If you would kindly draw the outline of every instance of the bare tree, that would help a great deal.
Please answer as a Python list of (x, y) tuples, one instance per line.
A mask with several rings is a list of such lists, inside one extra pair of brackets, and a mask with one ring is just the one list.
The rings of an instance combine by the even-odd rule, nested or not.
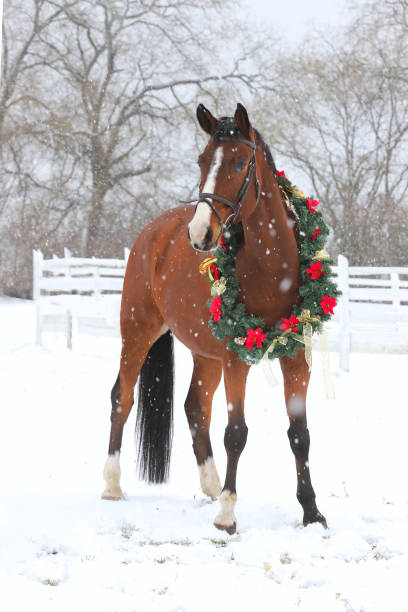
[[(47, 53), (45, 58), (42, 50), (38, 60), (55, 73), (57, 81), (62, 83), (75, 105), (75, 116), (71, 116), (69, 134), (58, 132), (58, 140), (73, 137), (75, 144), (81, 143), (82, 154), (89, 164), (90, 178), (87, 225), (84, 249), (88, 255), (100, 252), (107, 193), (112, 192), (126, 194), (127, 198), (137, 199), (141, 191), (146, 192), (144, 181), (134, 179), (150, 172), (155, 161), (161, 166), (166, 158), (161, 149), (170, 147), (163, 130), (176, 128), (181, 119), (178, 110), (186, 106), (182, 98), (192, 99), (197, 89), (224, 79), (235, 80), (248, 85), (253, 77), (233, 69), (227, 74), (210, 74), (201, 54), (204, 42), (199, 19), (201, 11), (185, 0), (176, 0), (170, 4), (157, 1), (119, 0), (110, 3), (103, 0), (81, 0), (73, 6), (49, 2), (64, 15), (59, 29), (48, 30), (39, 36)], [(49, 123), (45, 121), (42, 126), (44, 134), (38, 133), (38, 138), (47, 139)], [(217, 3), (207, 3), (207, 12)]]
[(276, 107), (276, 123), (267, 126), (276, 141), (276, 149), (294, 166), (306, 174), (315, 193), (322, 201), (322, 207), (333, 230), (332, 251), (346, 253), (354, 264), (371, 262), (387, 264), (408, 262), (401, 245), (407, 245), (407, 228), (408, 164), (406, 158), (408, 139), (408, 89), (405, 77), (407, 66), (407, 33), (400, 20), (393, 20), (394, 10), (406, 10), (406, 0), (388, 0), (380, 17), (377, 11), (377, 3), (368, 3), (357, 14), (354, 21), (345, 33), (332, 40), (322, 38), (308, 43), (301, 52), (282, 59), (279, 64), (281, 86)]
[[(200, 7), (187, 0), (71, 0), (33, 0), (29, 3), (21, 1), (8, 7), (5, 16), (4, 58), (2, 92), (2, 118), (3, 172), (0, 178), (0, 234), (11, 238), (0, 262), (0, 281), (7, 290), (27, 296), (30, 274), (31, 247), (39, 247), (48, 252), (59, 249), (64, 242), (75, 251), (91, 255), (120, 253), (124, 245), (130, 245), (144, 224), (162, 209), (176, 204), (179, 197), (195, 185), (194, 144), (197, 131), (192, 123), (198, 94), (214, 104), (232, 93), (234, 104), (244, 93), (251, 95), (259, 88), (262, 76), (255, 68), (247, 35), (244, 44), (228, 40), (221, 13), (229, 3), (213, 0)], [(231, 38), (236, 36), (239, 28), (231, 28)]]

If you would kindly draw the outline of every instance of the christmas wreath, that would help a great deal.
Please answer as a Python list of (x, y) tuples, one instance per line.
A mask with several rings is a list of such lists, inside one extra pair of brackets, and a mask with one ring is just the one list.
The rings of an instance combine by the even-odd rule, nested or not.
[(270, 359), (282, 356), (294, 357), (299, 348), (310, 347), (312, 332), (321, 332), (323, 322), (329, 320), (337, 303), (336, 298), (341, 295), (332, 279), (331, 265), (333, 262), (324, 248), (329, 232), (321, 213), (315, 209), (320, 201), (309, 198), (288, 180), (283, 171), (277, 171), (277, 178), (279, 187), (288, 207), (296, 216), (299, 224), (298, 247), (300, 262), (300, 302), (294, 306), (289, 318), (283, 318), (271, 329), (265, 329), (265, 322), (260, 318), (248, 313), (244, 304), (238, 301), (239, 281), (235, 275), (235, 258), (242, 239), (242, 229), (239, 225), (233, 226), (226, 231), (213, 257), (205, 259), (200, 266), (201, 273), (206, 274), (211, 286), (211, 297), (207, 303), (211, 315), (208, 323), (213, 334), (220, 341), (228, 338), (227, 348), (236, 352), (242, 360), (249, 364), (256, 364), (266, 355)]

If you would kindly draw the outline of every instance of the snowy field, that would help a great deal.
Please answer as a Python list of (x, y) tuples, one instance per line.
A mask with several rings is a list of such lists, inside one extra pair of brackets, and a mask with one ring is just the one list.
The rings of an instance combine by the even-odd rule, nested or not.
[[(407, 582), (408, 578), (408, 404), (407, 395), (408, 355), (352, 354), (350, 375), (336, 372), (337, 357), (331, 354), (331, 365), (336, 386), (336, 400), (326, 400), (319, 354), (315, 356), (308, 406), (311, 441), (311, 473), (319, 507), (330, 523), (327, 532), (319, 525), (301, 527), (302, 512), (295, 496), (296, 483), (294, 461), (289, 445), (282, 386), (271, 388), (261, 368), (252, 368), (247, 391), (246, 411), (249, 437), (238, 471), (237, 535), (229, 536), (212, 526), (218, 503), (209, 503), (199, 491), (198, 476), (183, 407), (192, 367), (190, 355), (180, 344), (176, 348), (176, 403), (175, 432), (170, 484), (151, 487), (136, 481), (133, 433), (136, 414), (132, 413), (125, 431), (122, 456), (122, 485), (128, 501), (110, 502), (100, 500), (109, 432), (110, 390), (118, 370), (119, 340), (87, 337), (74, 338), (74, 351), (65, 350), (63, 337), (44, 335), (44, 347), (34, 346), (34, 311), (32, 303), (4, 298), (0, 300), (0, 355), (2, 422), (0, 437), (1, 467), (0, 604), (3, 611), (137, 612), (322, 611), (408, 612)], [(224, 396), (221, 386), (214, 401), (212, 436), (216, 464), (223, 475), (226, 466), (222, 435), (227, 420)]]

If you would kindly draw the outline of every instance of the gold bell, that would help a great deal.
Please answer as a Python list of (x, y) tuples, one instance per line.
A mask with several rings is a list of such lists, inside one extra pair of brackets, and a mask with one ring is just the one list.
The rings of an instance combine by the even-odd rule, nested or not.
[(222, 295), (225, 292), (227, 283), (225, 277), (221, 277), (221, 278), (213, 282), (211, 288), (211, 295), (214, 296)]
[(328, 260), (331, 258), (329, 253), (324, 249), (322, 249), (320, 250), (315, 252), (315, 253), (312, 259), (315, 260)]

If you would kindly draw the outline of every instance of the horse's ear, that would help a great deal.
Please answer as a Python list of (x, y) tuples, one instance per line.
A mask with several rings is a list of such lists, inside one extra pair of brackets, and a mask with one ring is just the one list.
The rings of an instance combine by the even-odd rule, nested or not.
[(197, 108), (197, 118), (200, 125), (205, 132), (212, 136), (215, 130), (217, 120), (211, 113), (203, 104), (199, 104)]
[(237, 107), (235, 112), (234, 119), (243, 137), (249, 140), (252, 138), (250, 133), (251, 129), (251, 125), (249, 119), (248, 114), (245, 108), (241, 103), (237, 103)]

